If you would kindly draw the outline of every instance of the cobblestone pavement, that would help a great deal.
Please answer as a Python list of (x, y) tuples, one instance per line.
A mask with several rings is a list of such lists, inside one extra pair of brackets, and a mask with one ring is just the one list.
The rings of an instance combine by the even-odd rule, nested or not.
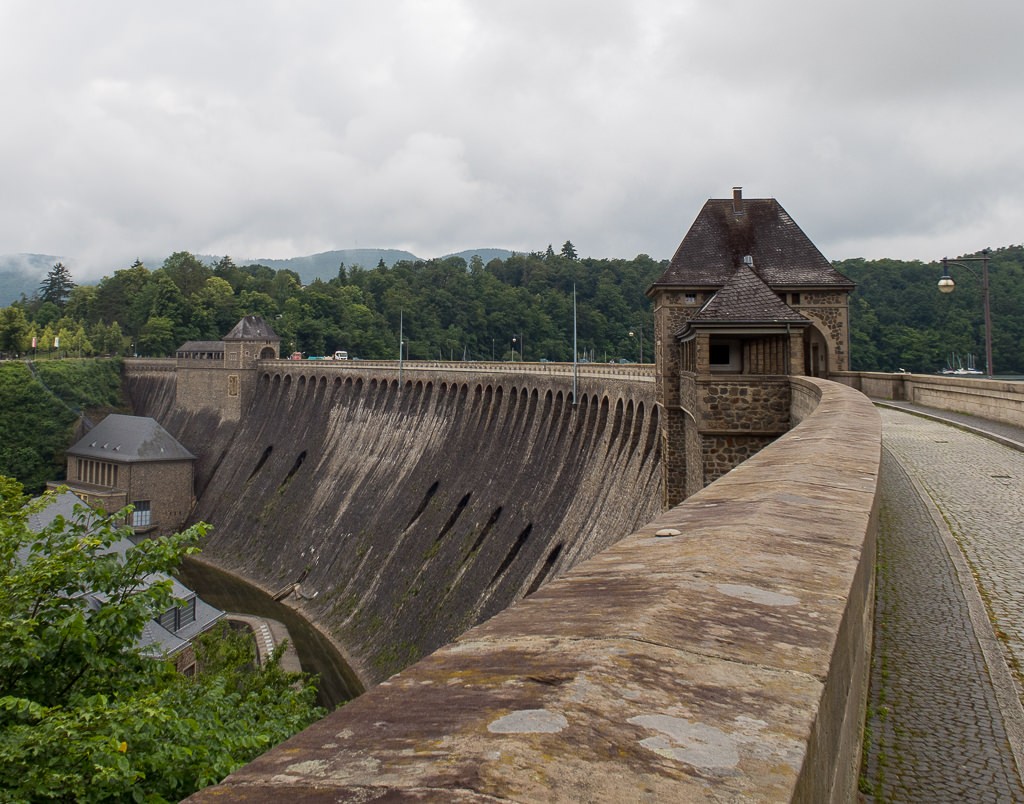
[[(1024, 802), (1019, 765), (1024, 764), (1024, 713), (1020, 701), (1020, 668), (1024, 659), (1024, 453), (966, 431), (895, 410), (882, 409), (884, 444), (875, 641), (862, 782), (863, 800), (874, 802)], [(1012, 428), (1001, 428), (1003, 438), (1024, 438)], [(986, 427), (976, 420), (960, 423)]]

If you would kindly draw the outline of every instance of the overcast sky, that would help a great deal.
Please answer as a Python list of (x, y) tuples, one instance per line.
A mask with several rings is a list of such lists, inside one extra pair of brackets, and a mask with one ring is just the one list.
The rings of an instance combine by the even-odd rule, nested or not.
[(340, 248), (404, 248), (424, 258), (482, 246), (536, 251), (571, 240), (581, 256), (669, 258), (707, 197), (729, 197), (735, 184), (749, 197), (775, 197), (830, 260), (860, 256), (929, 260), (1024, 242), (1024, 2), (1017, 0), (453, 0), (144, 2), (5, 0), (0, 5), (0, 160), (0, 253), (31, 252), (65, 256), (78, 280), (126, 267), (135, 257), (183, 250), (246, 259), (305, 255)]

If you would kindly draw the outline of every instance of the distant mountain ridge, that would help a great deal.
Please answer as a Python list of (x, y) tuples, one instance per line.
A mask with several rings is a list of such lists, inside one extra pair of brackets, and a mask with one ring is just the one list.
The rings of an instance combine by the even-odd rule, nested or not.
[[(383, 261), (388, 268), (400, 261), (420, 261), (424, 259), (404, 250), (392, 249), (341, 249), (305, 256), (282, 259), (235, 259), (235, 263), (240, 266), (259, 264), (278, 270), (287, 269), (298, 274), (304, 285), (318, 278), (326, 280), (337, 276), (339, 267), (343, 262), (347, 269), (358, 265), (369, 270), (376, 267)], [(74, 258), (49, 255), (21, 253), (0, 255), (0, 306), (8, 306), (22, 296), (31, 297), (39, 288), (40, 283), (55, 263), (66, 262), (76, 282), (81, 280), (74, 276)], [(485, 264), (493, 259), (507, 259), (514, 251), (494, 248), (481, 248), (462, 251), (442, 257), (461, 257), (469, 263), (473, 256), (479, 256)], [(152, 270), (159, 268), (167, 257), (141, 260)], [(206, 264), (215, 264), (222, 257), (213, 255), (195, 255)], [(97, 280), (79, 282), (83, 284), (94, 284)], [(115, 267), (108, 275), (119, 269)]]
[[(262, 264), (277, 270), (286, 269), (294, 271), (300, 276), (303, 283), (307, 284), (318, 278), (326, 280), (337, 276), (339, 267), (343, 262), (346, 268), (358, 266), (368, 269), (376, 268), (382, 260), (388, 268), (401, 261), (420, 261), (424, 259), (407, 251), (394, 249), (341, 249), (307, 256), (284, 259), (259, 259), (240, 262), (236, 260), (238, 265)], [(473, 256), (479, 256), (485, 264), (492, 259), (506, 259), (514, 253), (510, 250), (489, 248), (467, 250), (446, 255), (440, 259), (451, 257), (460, 257), (469, 263)], [(204, 258), (204, 262), (211, 259), (215, 262), (220, 258)]]

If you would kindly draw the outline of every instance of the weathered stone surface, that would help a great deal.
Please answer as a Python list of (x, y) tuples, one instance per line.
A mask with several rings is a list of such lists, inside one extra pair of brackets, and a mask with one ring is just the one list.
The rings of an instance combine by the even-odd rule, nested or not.
[(244, 577), (272, 594), (295, 589), (286, 599), (331, 636), (366, 685), (382, 680), (647, 522), (661, 509), (658, 423), (649, 368), (595, 366), (580, 374), (577, 404), (570, 399), (571, 379), (565, 369), (503, 374), (459, 364), (437, 368), (400, 370), (393, 364), (357, 367), (277, 360), (264, 364), (253, 403), (238, 423), (202, 408), (162, 407), (174, 387), (166, 372), (127, 378), (134, 400), (162, 411), (164, 425), (197, 454), (200, 497), (194, 516), (215, 525), (202, 559)]
[[(295, 801), (842, 801), (854, 796), (872, 621), (875, 499), (880, 453), (880, 419), (866, 399), (833, 383), (801, 379), (801, 426), (695, 496), (371, 691), (192, 800)], [(809, 415), (805, 397), (813, 392), (821, 396), (819, 409)], [(680, 533), (670, 538), (654, 535), (667, 527)]]

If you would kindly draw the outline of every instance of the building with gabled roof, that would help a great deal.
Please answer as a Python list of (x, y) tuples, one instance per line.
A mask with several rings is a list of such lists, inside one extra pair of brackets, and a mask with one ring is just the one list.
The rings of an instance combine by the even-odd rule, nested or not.
[(185, 523), (194, 503), (194, 464), (197, 458), (152, 418), (110, 413), (66, 451), (66, 485), (79, 497), (93, 507), (113, 512), (131, 503), (135, 508), (131, 522), (137, 533), (164, 533), (176, 531)]
[(848, 368), (849, 348), (848, 296), (855, 285), (835, 269), (774, 198), (744, 199), (738, 186), (730, 199), (708, 199), (684, 237), (663, 274), (646, 293), (654, 302), (657, 398), (663, 409), (663, 458), (666, 469), (665, 504), (675, 504), (728, 471), (789, 428), (789, 375), (825, 376)]
[(221, 341), (190, 341), (183, 344), (176, 350), (176, 403), (178, 407), (192, 412), (207, 411), (229, 420), (238, 420), (255, 387), (257, 360), (279, 358), (280, 339), (267, 321), (258, 315), (249, 315), (242, 318)]

